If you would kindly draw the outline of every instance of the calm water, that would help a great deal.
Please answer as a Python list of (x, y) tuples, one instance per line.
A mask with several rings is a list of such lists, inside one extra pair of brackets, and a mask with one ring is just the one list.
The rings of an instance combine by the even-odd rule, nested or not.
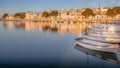
[[(102, 67), (115, 68), (119, 68), (120, 66), (120, 64), (116, 64), (117, 60), (115, 55), (111, 55), (114, 57), (111, 57), (111, 61), (106, 59), (107, 58), (109, 58), (109, 54), (104, 53), (100, 53), (103, 57), (100, 58), (100, 57), (95, 54), (99, 54), (99, 52), (90, 51), (86, 49), (80, 47), (76, 45), (76, 44), (74, 41), (75, 37), (81, 32), (85, 31), (86, 24), (59, 24), (41, 23), (32, 23), (28, 22), (24, 23), (6, 22), (7, 23), (0, 22), (0, 66), (3, 67), (27, 66), (31, 67), (32, 66), (41, 66), (49, 67), (49, 66), (57, 68), (61, 68), (66, 67), (64, 68), (77, 67)], [(85, 52), (89, 52), (88, 54)]]

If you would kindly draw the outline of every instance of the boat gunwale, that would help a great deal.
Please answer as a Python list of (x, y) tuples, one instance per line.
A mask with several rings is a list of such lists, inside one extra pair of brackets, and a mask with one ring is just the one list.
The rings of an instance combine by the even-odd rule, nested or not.
[[(93, 46), (100, 46), (100, 45), (91, 44), (87, 43), (77, 40), (75, 41), (80, 42), (81, 42), (81, 43)], [(115, 45), (110, 43), (108, 43), (112, 45), (109, 45), (103, 46), (101, 47), (105, 47), (113, 45)], [(89, 40), (88, 38), (87, 40)], [(98, 42), (97, 40), (96, 42)], [(85, 39), (85, 38), (84, 37), (84, 39)], [(92, 39), (92, 41), (93, 41), (93, 40)]]
[[(120, 43), (120, 42), (115, 42), (115, 41), (105, 41), (104, 39), (102, 39), (98, 41), (104, 42), (105, 41), (105, 42), (111, 43), (112, 42), (112, 43)], [(93, 37), (93, 38), (109, 38), (109, 37), (97, 37), (97, 36), (90, 36), (89, 34), (88, 36)], [(84, 34), (84, 35), (87, 35), (87, 34)], [(104, 41), (101, 41), (101, 40), (104, 40)], [(84, 37), (85, 38), (85, 37)], [(120, 39), (120, 38), (119, 39)], [(92, 39), (91, 39), (92, 40)]]

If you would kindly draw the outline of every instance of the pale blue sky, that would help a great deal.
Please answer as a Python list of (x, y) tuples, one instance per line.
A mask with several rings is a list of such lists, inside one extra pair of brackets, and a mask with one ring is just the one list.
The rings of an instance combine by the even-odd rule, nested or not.
[[(98, 8), (98, 2), (99, 4), (100, 2), (102, 7), (107, 6), (115, 6), (120, 5), (120, 3), (120, 1), (118, 0), (0, 0), (0, 15), (1, 17), (3, 13), (9, 13), (9, 14), (17, 12), (33, 11), (39, 12), (46, 9), (60, 9), (64, 8), (68, 9), (77, 8), (90, 8), (88, 7), (93, 8)], [(117, 1), (118, 1), (119, 1), (118, 3)]]

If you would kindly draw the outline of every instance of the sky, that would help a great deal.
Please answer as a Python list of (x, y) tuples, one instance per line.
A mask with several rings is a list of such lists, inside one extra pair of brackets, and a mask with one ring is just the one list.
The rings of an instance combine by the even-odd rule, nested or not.
[(118, 0), (0, 0), (0, 16), (1, 16), (5, 13), (14, 14), (12, 13), (21, 12), (31, 11), (40, 12), (47, 9), (61, 9), (65, 8), (63, 9), (69, 9), (67, 10), (74, 8), (98, 8), (98, 5), (100, 2), (101, 6), (101, 7), (110, 6), (110, 7), (115, 6), (120, 6), (120, 1)]

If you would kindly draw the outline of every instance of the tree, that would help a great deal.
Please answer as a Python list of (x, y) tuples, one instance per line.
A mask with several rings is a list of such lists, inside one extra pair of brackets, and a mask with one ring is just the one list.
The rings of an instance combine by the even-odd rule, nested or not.
[(82, 12), (82, 15), (86, 17), (85, 18), (89, 16), (94, 16), (96, 14), (94, 14), (92, 9), (87, 8), (86, 10)]
[(13, 15), (15, 16), (13, 17), (23, 19), (25, 18), (25, 13), (17, 13)]
[(118, 14), (120, 14), (120, 6), (116, 6), (118, 7), (113, 7), (112, 9), (108, 9), (106, 13), (106, 15), (113, 17), (117, 15)]
[(57, 16), (58, 15), (58, 11), (52, 11), (50, 14), (50, 16)]
[(108, 9), (106, 13), (106, 15), (113, 17), (115, 16), (115, 14), (113, 10), (112, 9)]
[(113, 7), (112, 9), (115, 15), (120, 14), (120, 6), (115, 6), (117, 7)]
[(68, 15), (71, 13), (67, 12), (67, 16)]
[(2, 19), (6, 19), (7, 15), (8, 17), (9, 15), (10, 14), (7, 13), (3, 14)]
[(106, 15), (113, 17), (115, 16), (115, 15), (112, 9), (108, 9), (106, 13)]
[(49, 17), (49, 13), (45, 11), (45, 12), (42, 13), (42, 17)]

